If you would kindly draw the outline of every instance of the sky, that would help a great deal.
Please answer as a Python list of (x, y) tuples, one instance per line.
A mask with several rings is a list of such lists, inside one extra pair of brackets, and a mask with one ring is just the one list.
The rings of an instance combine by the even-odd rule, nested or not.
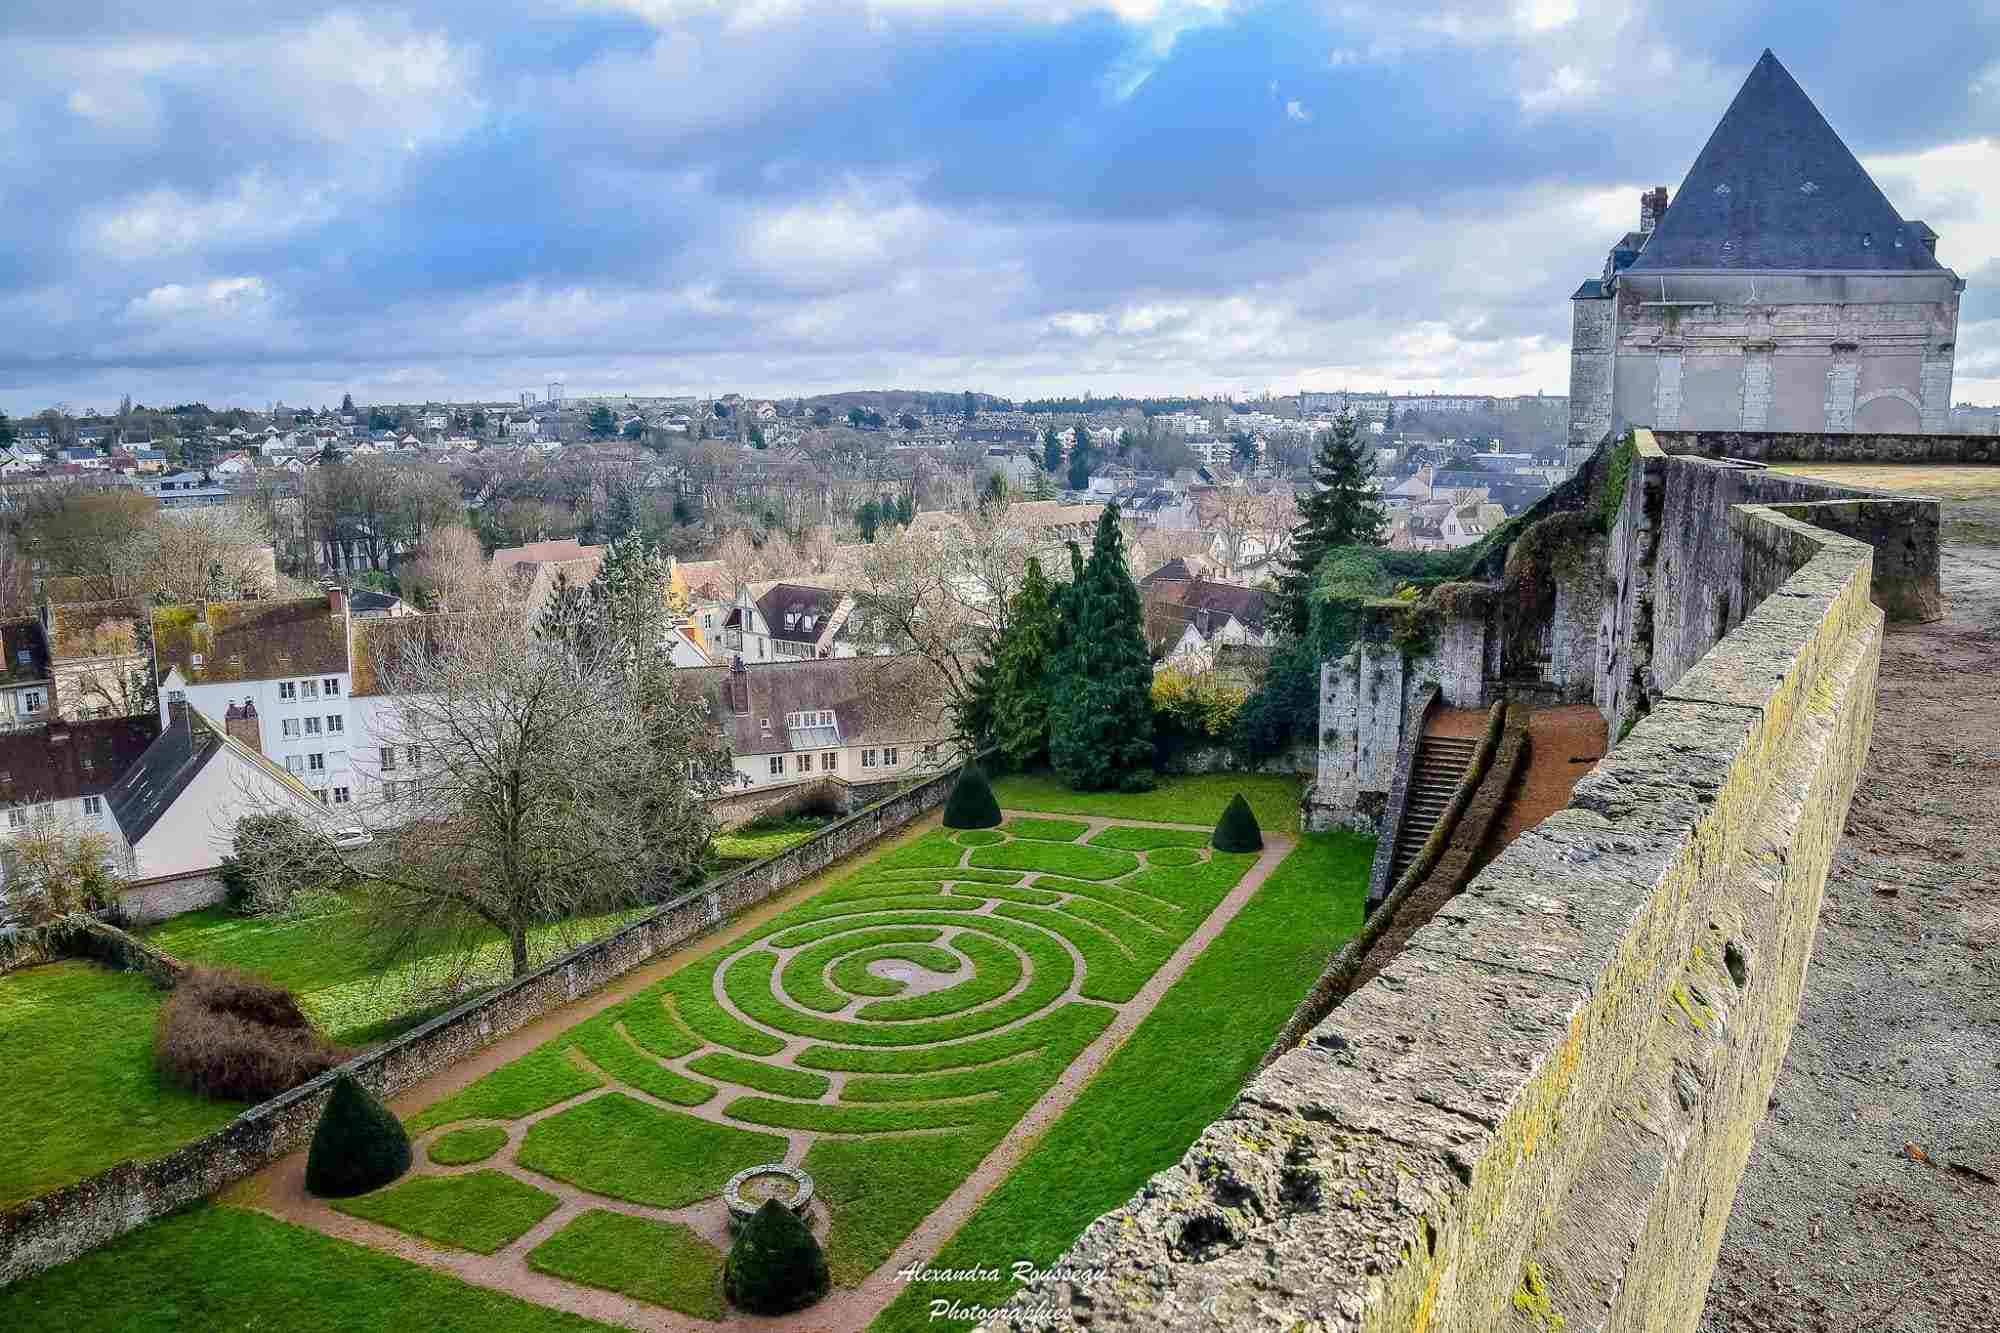
[(1678, 183), (1763, 48), (1773, 48), (1903, 213), (1937, 229), (1939, 258), (1965, 278), (1955, 398), (2000, 403), (2000, 11), (1987, 0), (1943, 0), (1922, 10), (1746, 0), (1532, 0), (1486, 5), (1433, 0), (538, 0), (327, 6), (275, 0), (8, 0), (0, 24), (10, 70), (0, 108), (0, 411), (208, 401), (213, 406), (511, 398), (560, 378), (571, 394), (795, 394), (896, 387), (1009, 395), (1287, 392), (1301, 388), (1566, 393), (1570, 294), (1636, 220), (1641, 189)]

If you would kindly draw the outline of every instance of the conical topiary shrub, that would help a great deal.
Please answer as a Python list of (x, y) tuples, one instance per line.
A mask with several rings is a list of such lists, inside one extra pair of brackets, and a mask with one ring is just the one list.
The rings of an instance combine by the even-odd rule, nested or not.
[(962, 771), (947, 800), (942, 819), (945, 827), (955, 829), (995, 828), (1002, 822), (1001, 813), (986, 774), (980, 767), (968, 764)]
[(400, 1177), (411, 1165), (412, 1156), (409, 1138), (397, 1117), (349, 1075), (341, 1074), (315, 1131), (308, 1157), (305, 1182), (309, 1192), (320, 1197), (348, 1198), (374, 1190)]
[(1212, 846), (1217, 850), (1227, 852), (1252, 852), (1261, 850), (1263, 846), (1260, 828), (1246, 800), (1239, 792), (1234, 796), (1218, 821), (1212, 835)]
[(777, 1199), (767, 1199), (741, 1230), (724, 1264), (724, 1291), (731, 1303), (752, 1314), (775, 1315), (802, 1309), (820, 1299), (829, 1289), (829, 1273), (821, 1247), (803, 1221)]

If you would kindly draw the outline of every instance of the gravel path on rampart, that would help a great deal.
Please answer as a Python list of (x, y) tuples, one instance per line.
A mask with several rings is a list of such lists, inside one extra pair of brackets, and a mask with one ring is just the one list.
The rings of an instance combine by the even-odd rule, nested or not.
[[(2000, 547), (1947, 547), (1943, 569), (1947, 618), (1931, 625), (1892, 625), (1885, 639), (1871, 751), (1828, 884), (1801, 1015), (1731, 1215), (1701, 1328), (1704, 1333), (1953, 1333), (2000, 1330)], [(1947, 507), (1971, 511), (2000, 507), (1988, 501)]]

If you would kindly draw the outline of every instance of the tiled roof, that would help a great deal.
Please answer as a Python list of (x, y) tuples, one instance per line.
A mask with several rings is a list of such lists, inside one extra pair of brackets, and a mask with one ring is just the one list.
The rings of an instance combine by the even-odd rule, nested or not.
[(825, 631), (828, 620), (845, 595), (839, 590), (805, 586), (792, 583), (777, 583), (758, 598), (758, 608), (773, 639), (806, 644), (816, 643)]
[(1938, 270), (1941, 266), (1884, 195), (1787, 70), (1766, 49), (1716, 127), (1629, 272), (1636, 274), (1695, 269), (1910, 271)]
[(0, 734), (0, 805), (13, 805), (105, 794), (112, 789), (147, 749), (161, 730), (156, 715), (73, 722), (55, 721), (45, 727)]
[(699, 690), (737, 755), (788, 753), (793, 747), (786, 721), (787, 714), (833, 710), (842, 744), (904, 744), (949, 740), (952, 731), (938, 691), (927, 678), (927, 667), (916, 657), (865, 657), (782, 661), (752, 665), (744, 669), (750, 705), (741, 716), (731, 708), (728, 667), (692, 668), (675, 675)]
[(139, 651), (140, 608), (134, 599), (99, 602), (80, 602), (49, 606), (49, 635), (52, 657), (57, 661), (133, 654)]
[(215, 602), (156, 608), (152, 616), (155, 654), (161, 679), (176, 668), (189, 683), (217, 684), (347, 672), (347, 617), (333, 611), (324, 596), (306, 599)]
[(224, 737), (193, 709), (183, 707), (164, 731), (152, 726), (157, 735), (108, 791), (108, 804), (128, 844), (135, 844), (152, 828), (224, 744)]

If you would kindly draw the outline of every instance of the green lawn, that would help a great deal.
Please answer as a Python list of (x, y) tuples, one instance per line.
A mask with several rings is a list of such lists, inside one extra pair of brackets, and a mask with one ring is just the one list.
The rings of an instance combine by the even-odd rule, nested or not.
[(995, 797), (1002, 808), (1047, 813), (1104, 816), (1171, 823), (1213, 825), (1233, 795), (1241, 791), (1264, 831), (1287, 833), (1296, 830), (1304, 779), (1299, 776), (1259, 774), (1160, 775), (1156, 789), (1146, 793), (1075, 792), (1050, 772), (998, 776), (991, 781)]
[[(519, 1160), (532, 1168), (612, 1197), (687, 1200), (711, 1197), (738, 1167), (782, 1152), (782, 1143), (759, 1127), (792, 1123), (845, 1136), (818, 1138), (804, 1161), (834, 1219), (823, 1238), (837, 1283), (865, 1277), (966, 1175), (1104, 1027), (1114, 1009), (1185, 938), (1254, 858), (1214, 856), (1190, 867), (1143, 867), (1106, 882), (1075, 880), (1043, 869), (964, 879), (970, 850), (940, 831), (879, 857), (763, 925), (411, 1118), (412, 1128), (518, 1118), (601, 1086), (642, 1066), (703, 1086), (736, 1126), (715, 1124), (608, 1092), (533, 1125)], [(1357, 926), (1373, 847), (1350, 834), (1309, 835), (932, 1262), (955, 1265), (1058, 1255), (1091, 1218), (1122, 1203), (1222, 1110), (1328, 955)], [(230, 1207), (199, 1207), (151, 1225), (55, 1272), (0, 1290), (0, 1329), (579, 1330), (597, 1326), (459, 1283), (454, 1278)], [(718, 1252), (676, 1227), (599, 1211), (583, 1214), (531, 1252), (535, 1268), (702, 1318), (719, 1315)], [(349, 1205), (453, 1245), (517, 1235), (536, 1192), (477, 1183), (488, 1170), (445, 1177), (423, 1174)], [(1091, 940), (1082, 985), (1085, 1000), (1043, 1004), (1012, 1025), (982, 1019), (1014, 1002), (991, 988), (1011, 952), (1024, 986), (1060, 953), (1066, 987), (1070, 955), (1054, 939)], [(846, 935), (873, 941), (849, 952), (827, 951), (823, 983), (859, 982), (850, 1005), (835, 1014), (808, 1009), (786, 997), (784, 960)], [(761, 1013), (743, 1017), (714, 998), (739, 965), (763, 955), (744, 978), (761, 983), (786, 1032), (806, 1041), (783, 1056)], [(842, 967), (857, 956), (927, 969), (946, 948), (960, 958), (949, 985), (926, 995), (883, 993), (896, 982), (864, 967)], [(878, 1329), (925, 1328), (932, 1295), (992, 1302), (1006, 1289), (910, 1287), (876, 1324)], [(922, 1046), (856, 1036), (878, 1028), (953, 1034)], [(866, 1006), (927, 1001), (894, 1021), (862, 1017)], [(1041, 894), (1053, 903), (997, 898), (991, 913), (966, 914), (986, 893)], [(874, 932), (923, 927), (938, 940), (884, 944)], [(845, 1078), (834, 1101), (801, 1100), (821, 1093), (808, 1070)], [(796, 1033), (793, 1025), (842, 1024), (840, 1037)], [(714, 1012), (696, 1023), (683, 1001), (704, 995)], [(492, 1190), (495, 1198), (451, 1203), (452, 1190)], [(925, 1013), (969, 985), (953, 1012)], [(492, 1142), (489, 1128), (458, 1151)]]
[(410, 1176), (388, 1187), (356, 1198), (334, 1200), (332, 1208), (444, 1244), (485, 1254), (493, 1253), (520, 1237), (559, 1206), (558, 1198), (500, 1171), (483, 1169), (462, 1174)]
[(386, 1254), (232, 1207), (198, 1205), (129, 1234), (69, 1264), (0, 1289), (0, 1328), (12, 1333), (79, 1333), (83, 1330), (116, 1330), (120, 1333), (332, 1333), (604, 1333), (605, 1326), (469, 1284)]
[(137, 974), (115, 972), (92, 963), (72, 960), (0, 975), (0, 1162), (0, 1208), (11, 1206), (129, 1159), (161, 1155), (221, 1125), (244, 1108), (238, 1104), (211, 1101), (163, 1083), (156, 1071), (150, 1048), (161, 994)]
[(702, 1319), (721, 1320), (729, 1313), (721, 1288), (722, 1254), (684, 1225), (594, 1209), (581, 1214), (528, 1254), (528, 1264), (538, 1271), (617, 1292)]
[[(1065, 1112), (929, 1263), (942, 1268), (1006, 1267), (1017, 1257), (1049, 1265), (1096, 1216), (1125, 1203), (1150, 1175), (1176, 1162), (1201, 1129), (1227, 1109), (1270, 1041), (1336, 948), (1359, 928), (1375, 840), (1344, 832), (1307, 835)], [(932, 1298), (997, 1306), (1012, 1292), (1005, 1279), (997, 1283), (914, 1283), (871, 1325), (871, 1333), (904, 1333), (965, 1324), (928, 1318)]]
[[(412, 1118), (413, 1130), (474, 1118), (517, 1118), (595, 1087), (593, 1070), (671, 1102), (721, 1106), (723, 1125), (615, 1095), (596, 1096), (533, 1124), (515, 1158), (524, 1167), (607, 1197), (671, 1207), (714, 1196), (735, 1170), (784, 1155), (770, 1128), (813, 1133), (802, 1159), (833, 1219), (824, 1240), (835, 1282), (850, 1286), (878, 1266), (917, 1222), (939, 1204), (1102, 1029), (1246, 873), (1255, 856), (1212, 854), (1187, 867), (1147, 866), (1138, 852), (1068, 842), (1086, 829), (1074, 821), (1021, 821), (977, 847), (935, 828), (868, 862), (742, 938), (717, 949)], [(643, 1278), (604, 1261), (589, 1280), (621, 1290)], [(836, 1093), (825, 1075), (847, 1074)], [(1074, 982), (1082, 1001), (1064, 1000)]]
[(464, 1165), (485, 1160), (499, 1150), (508, 1140), (508, 1132), (500, 1126), (481, 1125), (462, 1128), (440, 1136), (431, 1143), (428, 1154), (431, 1161), (444, 1166)]
[(832, 817), (816, 816), (796, 816), (779, 820), (755, 820), (720, 834), (714, 839), (711, 869), (713, 873), (726, 873), (743, 865), (776, 855), (808, 839), (834, 821)]
[[(128, 1160), (157, 1157), (211, 1131), (248, 1107), (195, 1096), (164, 1084), (155, 1069), (150, 1046), (161, 994), (139, 977), (75, 960), (0, 975), (0, 1069), (7, 1091), (0, 1099), (0, 1207), (10, 1206)], [(296, 992), (305, 1011), (335, 1040), (357, 1045), (377, 1040), (455, 1002), (439, 993), (448, 971), (442, 958), (421, 958), (387, 969), (354, 930), (353, 918), (337, 916), (277, 921), (246, 917), (216, 907), (178, 917), (142, 932), (151, 943), (184, 960), (225, 964), (252, 971)], [(631, 914), (623, 913), (542, 929), (532, 941), (536, 958), (547, 957), (613, 928)], [(474, 972), (480, 986), (502, 979), (507, 967), (497, 937)]]

